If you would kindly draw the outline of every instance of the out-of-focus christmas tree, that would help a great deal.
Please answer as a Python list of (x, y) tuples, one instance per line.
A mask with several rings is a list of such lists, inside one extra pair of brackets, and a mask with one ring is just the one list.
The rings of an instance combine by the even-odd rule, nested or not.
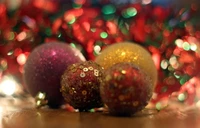
[(166, 103), (171, 95), (181, 102), (199, 105), (200, 92), (198, 91), (200, 86), (199, 74), (200, 66), (200, 45), (199, 41), (200, 37), (200, 18), (198, 15), (199, 10), (198, 1), (187, 3), (187, 1), (178, 1), (166, 0), (162, 1), (156, 0), (72, 0), (14, 0), (3, 0), (0, 4), (0, 90), (2, 95), (20, 95), (24, 92), (22, 76), (23, 72), (23, 67), (31, 50), (40, 44), (55, 41), (63, 41), (80, 50), (88, 60), (92, 60), (101, 53), (102, 49), (111, 44), (126, 41), (132, 41), (144, 47), (150, 52), (155, 63), (159, 74), (158, 81), (152, 100), (158, 109), (162, 108)]

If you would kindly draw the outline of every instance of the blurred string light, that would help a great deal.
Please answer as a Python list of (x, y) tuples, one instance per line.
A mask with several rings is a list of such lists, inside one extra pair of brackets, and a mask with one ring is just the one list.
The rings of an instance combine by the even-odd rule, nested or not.
[(183, 93), (182, 93), (178, 95), (178, 99), (180, 102), (184, 102), (186, 98), (186, 95)]
[(104, 39), (108, 37), (108, 34), (106, 32), (102, 32), (100, 35), (102, 39), (103, 38)]
[(65, 20), (67, 22), (69, 23), (67, 24), (73, 24), (76, 20), (75, 16), (72, 14), (68, 14), (70, 15), (66, 15)]
[(9, 10), (15, 10), (21, 6), (22, 1), (25, 1), (23, 0), (0, 0), (0, 2), (5, 3)]
[(101, 47), (99, 45), (95, 45), (94, 47), (94, 51), (96, 55), (99, 55), (101, 50)]
[(190, 44), (188, 42), (184, 42), (182, 46), (184, 50), (189, 51), (190, 49)]
[(184, 43), (182, 39), (177, 39), (175, 42), (176, 45), (180, 48), (182, 48), (182, 44)]
[(134, 17), (137, 13), (137, 12), (136, 8), (132, 7), (128, 8), (123, 11), (122, 12), (122, 16), (125, 18), (129, 18)]
[(57, 3), (52, 1), (53, 0), (34, 0), (33, 2), (34, 6), (38, 8), (43, 9), (46, 11), (53, 12), (57, 10)]
[(87, 1), (85, 0), (73, 0), (73, 5), (72, 3), (73, 8), (77, 8), (76, 9), (83, 7), (81, 6)]
[(162, 60), (161, 63), (161, 68), (163, 69), (167, 69), (169, 64), (168, 60)]
[(5, 77), (1, 80), (0, 85), (0, 91), (4, 94), (8, 96), (10, 96), (14, 94), (16, 90), (17, 83), (16, 82), (12, 77), (4, 76)]
[(18, 41), (22, 41), (27, 37), (27, 33), (23, 31), (24, 32), (22, 32), (18, 34), (17, 39)]
[(197, 49), (197, 45), (193, 43), (190, 45), (190, 48), (192, 51), (196, 51)]
[(181, 88), (180, 90), (177, 98), (179, 102), (183, 102), (191, 105), (195, 104), (198, 107), (200, 107), (200, 82), (199, 77), (192, 77), (191, 79), (186, 82), (185, 83)]
[(142, 0), (142, 4), (146, 4), (144, 5), (149, 4), (153, 1), (151, 0)]
[(15, 35), (14, 32), (10, 31), (12, 32), (8, 32), (5, 34), (5, 38), (10, 41), (14, 40), (15, 39)]
[(2, 60), (0, 57), (0, 69), (4, 71), (5, 70), (7, 69), (8, 65), (7, 60), (2, 58)]
[(156, 67), (156, 69), (160, 69), (160, 54), (156, 53), (154, 53), (153, 55), (152, 53), (152, 58)]
[(23, 16), (25, 17), (22, 17), (22, 21), (25, 23), (26, 23), (27, 26), (33, 29), (36, 28), (36, 21), (33, 19), (27, 16)]
[(110, 4), (103, 6), (102, 11), (103, 13), (107, 15), (112, 14), (114, 14), (116, 11), (116, 7), (114, 5)]
[(184, 41), (183, 39), (176, 39), (175, 41), (176, 47), (177, 45), (180, 49), (181, 48), (186, 51), (191, 51), (189, 50), (193, 51), (197, 51), (198, 47), (197, 43), (198, 44), (199, 43), (197, 39), (194, 37), (188, 37), (188, 39), (187, 40), (189, 41)]
[(109, 34), (113, 34), (113, 35), (117, 33), (117, 27), (115, 23), (108, 21), (107, 21), (106, 25), (108, 28), (108, 32)]
[(19, 65), (24, 65), (27, 59), (26, 55), (22, 53), (23, 54), (21, 54), (17, 57), (17, 61)]

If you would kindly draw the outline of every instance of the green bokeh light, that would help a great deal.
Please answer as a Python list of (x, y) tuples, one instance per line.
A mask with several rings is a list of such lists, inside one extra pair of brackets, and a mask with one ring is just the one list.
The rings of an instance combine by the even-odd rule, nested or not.
[(73, 24), (76, 20), (76, 18), (74, 17), (67, 23), (69, 24)]
[(9, 36), (8, 40), (12, 40), (16, 37), (15, 36), (14, 32), (10, 32), (9, 35)]
[(74, 3), (72, 4), (73, 8), (78, 9), (82, 7), (82, 4), (78, 4)]
[(186, 81), (183, 77), (180, 81), (180, 84), (183, 85)]
[(175, 71), (174, 74), (174, 76), (178, 79), (182, 76), (178, 75)]
[(74, 48), (76, 48), (76, 45), (74, 43), (70, 43), (70, 45)]
[(182, 46), (184, 50), (189, 51), (190, 49), (190, 44), (188, 42), (184, 42)]
[(51, 36), (52, 33), (51, 28), (46, 28), (45, 33), (47, 36)]
[(129, 18), (133, 17), (137, 14), (137, 10), (135, 8), (131, 7), (127, 9), (122, 12), (122, 16), (125, 18)]
[(61, 32), (58, 36), (59, 39), (62, 35)]
[(159, 101), (156, 105), (156, 109), (159, 110), (163, 109), (162, 108), (162, 106), (160, 102)]
[(102, 32), (100, 35), (102, 39), (103, 38), (104, 39), (108, 37), (108, 34), (106, 32)]
[(180, 80), (180, 84), (182, 85), (186, 83), (190, 78), (188, 75), (186, 75), (182, 76), (182, 78)]
[(162, 70), (163, 69), (167, 69), (169, 64), (170, 63), (166, 60), (162, 60), (161, 65)]
[(95, 109), (91, 109), (90, 112), (93, 113), (95, 112)]
[(13, 55), (14, 51), (12, 50), (11, 50), (6, 54), (9, 56)]
[(129, 33), (129, 32), (126, 27), (122, 27), (124, 28), (121, 28), (121, 30), (124, 35), (128, 35)]
[(182, 102), (185, 101), (186, 97), (186, 95), (182, 93), (183, 94), (179, 94), (178, 96), (178, 100)]
[(114, 5), (110, 4), (108, 5), (103, 6), (102, 11), (103, 13), (107, 15), (112, 14), (116, 12), (116, 9)]

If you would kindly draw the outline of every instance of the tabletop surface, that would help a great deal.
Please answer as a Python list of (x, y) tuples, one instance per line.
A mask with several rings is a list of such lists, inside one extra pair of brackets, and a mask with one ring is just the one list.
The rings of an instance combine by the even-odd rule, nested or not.
[(65, 109), (51, 109), (47, 108), (37, 109), (34, 106), (34, 98), (25, 98), (0, 98), (0, 128), (200, 128), (200, 109), (195, 106), (184, 106), (183, 104), (179, 104), (169, 103), (168, 107), (160, 111), (153, 109), (146, 109), (136, 114), (131, 117), (114, 117), (105, 112), (97, 112), (93, 113), (89, 112), (70, 112)]
[(189, 109), (184, 112), (177, 109), (168, 109), (158, 112), (154, 110), (145, 110), (146, 112), (140, 113), (134, 116), (130, 117), (113, 117), (106, 113), (99, 112), (93, 113), (88, 113), (84, 112), (80, 113), (76, 112), (68, 112), (65, 110), (60, 109), (56, 110), (48, 109), (34, 109), (28, 108), (30, 109), (18, 109), (10, 111), (8, 109), (5, 113), (2, 108), (2, 113), (0, 117), (1, 119), (1, 123), (0, 128), (124, 128), (180, 128), (200, 128), (200, 114), (199, 109)]

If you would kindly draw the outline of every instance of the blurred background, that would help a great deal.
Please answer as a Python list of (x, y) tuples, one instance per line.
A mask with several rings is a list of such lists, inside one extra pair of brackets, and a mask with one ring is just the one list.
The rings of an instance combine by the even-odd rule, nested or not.
[(30, 52), (37, 46), (43, 43), (56, 42), (64, 42), (68, 43), (72, 46), (78, 48), (85, 56), (89, 60), (94, 60), (96, 56), (100, 54), (103, 49), (111, 44), (126, 41), (131, 41), (139, 44), (146, 48), (151, 54), (156, 65), (159, 76), (157, 85), (151, 102), (157, 109), (161, 109), (169, 103), (169, 99), (175, 100), (185, 105), (193, 105), (200, 106), (200, 45), (199, 41), (200, 37), (200, 17), (199, 13), (200, 7), (200, 0), (0, 0), (0, 98), (16, 99), (18, 104), (25, 99), (29, 102), (33, 102), (27, 93), (23, 81), (23, 67)]

